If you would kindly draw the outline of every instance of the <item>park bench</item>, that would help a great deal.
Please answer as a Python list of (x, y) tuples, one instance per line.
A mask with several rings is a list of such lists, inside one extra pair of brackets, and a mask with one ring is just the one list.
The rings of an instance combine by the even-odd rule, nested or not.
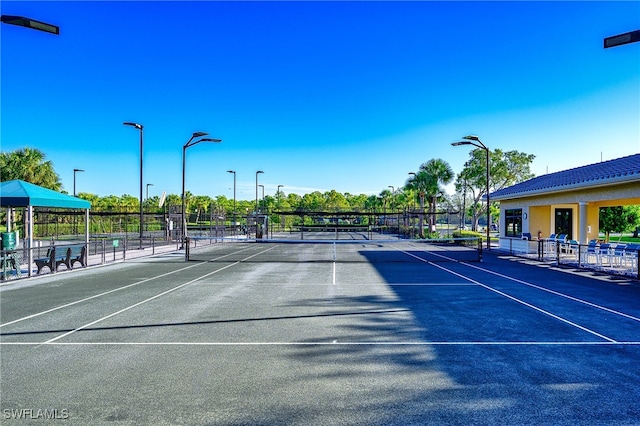
[(39, 274), (43, 267), (47, 266), (51, 272), (57, 271), (58, 267), (63, 263), (68, 269), (72, 269), (75, 262), (79, 262), (83, 267), (87, 265), (85, 263), (86, 245), (73, 245), (75, 246), (63, 247), (58, 247), (59, 250), (56, 254), (56, 246), (48, 248), (46, 257), (33, 260), (35, 261), (37, 268), (37, 273)]
[(75, 262), (80, 263), (84, 268), (85, 264), (86, 245), (74, 245), (68, 247), (64, 257), (58, 264), (64, 264), (68, 269), (72, 269)]
[(37, 271), (38, 275), (45, 266), (49, 268), (52, 273), (57, 269), (58, 264), (64, 259), (64, 255), (56, 255), (56, 247), (53, 246), (48, 248), (46, 256), (38, 259), (33, 259), (37, 267)]

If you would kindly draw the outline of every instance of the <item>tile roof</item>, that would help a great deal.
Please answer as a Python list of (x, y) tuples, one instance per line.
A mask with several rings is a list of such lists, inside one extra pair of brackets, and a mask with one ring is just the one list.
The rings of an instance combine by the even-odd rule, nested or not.
[(491, 193), (491, 198), (495, 200), (506, 199), (549, 192), (554, 192), (620, 182), (640, 182), (640, 153), (629, 156), (579, 167), (567, 170), (540, 176)]

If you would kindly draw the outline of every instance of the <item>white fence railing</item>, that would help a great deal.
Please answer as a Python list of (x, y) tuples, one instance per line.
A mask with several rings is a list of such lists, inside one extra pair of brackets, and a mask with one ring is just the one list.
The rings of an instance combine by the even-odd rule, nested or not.
[(559, 265), (571, 265), (579, 268), (596, 270), (616, 275), (629, 276), (640, 279), (639, 259), (640, 255), (640, 244), (614, 243), (601, 243), (594, 241), (588, 244), (580, 244), (574, 240), (566, 241), (554, 240), (550, 239), (530, 240), (511, 238), (500, 238), (500, 251), (514, 255), (527, 257), (546, 262), (554, 262)]

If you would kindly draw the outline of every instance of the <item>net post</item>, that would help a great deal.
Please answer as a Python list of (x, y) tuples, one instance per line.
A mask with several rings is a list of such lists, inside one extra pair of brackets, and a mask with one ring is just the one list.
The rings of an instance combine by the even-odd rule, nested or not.
[(483, 245), (483, 241), (482, 238), (479, 238), (478, 241), (478, 262), (482, 262)]
[(185, 255), (185, 262), (187, 262), (189, 261), (190, 253), (190, 238), (187, 236), (186, 235), (184, 239)]
[(637, 275), (637, 279), (640, 280), (640, 249), (639, 247), (636, 251), (636, 263)]
[(542, 261), (543, 259), (543, 248), (544, 240), (542, 239), (538, 239), (538, 246), (537, 251), (538, 257), (538, 261)]

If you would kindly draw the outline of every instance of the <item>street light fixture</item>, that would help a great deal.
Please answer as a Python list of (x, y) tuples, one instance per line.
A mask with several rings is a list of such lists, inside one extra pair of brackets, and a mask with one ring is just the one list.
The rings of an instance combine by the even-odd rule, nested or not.
[(260, 184), (259, 186), (262, 190), (262, 194), (261, 203), (262, 207), (261, 211), (263, 211), (265, 208), (265, 202), (264, 185)]
[(255, 207), (256, 217), (257, 219), (258, 207), (258, 175), (263, 173), (265, 172), (260, 170), (256, 172), (256, 178), (255, 197)]
[(256, 239), (258, 239), (258, 175), (264, 173), (264, 171), (258, 170), (260, 171), (256, 171), (256, 177), (255, 198), (255, 219)]
[(181, 214), (182, 218), (182, 236), (183, 248), (184, 246), (184, 241), (187, 235), (187, 228), (185, 211), (186, 209), (185, 182), (186, 150), (190, 147), (202, 142), (209, 142), (218, 143), (223, 141), (221, 139), (207, 138), (197, 139), (209, 134), (205, 132), (194, 132), (188, 142), (183, 145), (182, 156), (182, 210)]
[(54, 25), (35, 20), (21, 16), (1, 15), (0, 18), (1, 22), (8, 24), (20, 26), (45, 32), (54, 34), (59, 36), (59, 27)]
[(139, 217), (139, 234), (140, 244), (139, 248), (142, 249), (143, 229), (143, 223), (144, 219), (143, 212), (143, 125), (137, 123), (131, 122), (124, 122), (123, 125), (137, 128), (140, 132), (140, 171), (139, 194), (140, 208)]
[[(280, 209), (280, 188), (285, 186), (280, 184), (281, 185), (277, 185), (277, 207), (279, 211)], [(283, 221), (284, 216), (282, 215), (281, 214), (280, 221), (280, 228), (281, 232), (283, 229), (283, 225), (284, 219)]]
[(147, 183), (146, 186), (146, 198), (148, 201), (149, 197), (149, 186), (153, 186), (155, 185), (151, 183)]
[(236, 226), (237, 226), (236, 221), (236, 171), (232, 170), (229, 170), (226, 172), (234, 174), (233, 175), (234, 182), (233, 191), (234, 202), (233, 207), (233, 222), (234, 220), (233, 226), (233, 231), (235, 236)]
[(79, 172), (84, 172), (84, 170), (80, 169), (75, 169), (74, 167), (73, 172), (73, 192), (74, 198), (76, 195), (76, 173)]
[(491, 224), (490, 207), (490, 181), (489, 183), (490, 175), (490, 152), (487, 146), (482, 143), (478, 136), (472, 135), (467, 136), (463, 137), (464, 141), (456, 142), (452, 143), (451, 146), (471, 145), (484, 150), (486, 154), (486, 187), (487, 215), (487, 228), (486, 226), (487, 249), (490, 249), (490, 228)]

